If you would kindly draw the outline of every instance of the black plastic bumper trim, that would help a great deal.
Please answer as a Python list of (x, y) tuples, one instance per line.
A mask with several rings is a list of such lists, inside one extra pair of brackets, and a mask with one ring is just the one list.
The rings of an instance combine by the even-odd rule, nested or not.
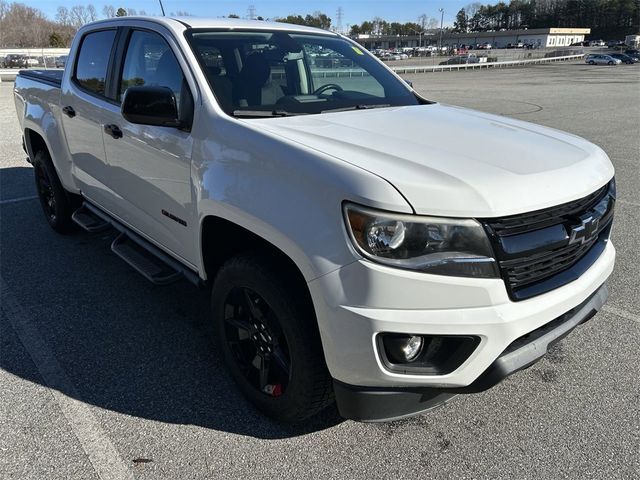
[(448, 388), (422, 387), (403, 387), (397, 388), (354, 386), (334, 380), (334, 391), (339, 412), (344, 418), (366, 422), (379, 422), (396, 420), (416, 415), (441, 405), (456, 395), (481, 392), (494, 386), (509, 376), (534, 364), (544, 356), (550, 347), (570, 333), (574, 329), (594, 316), (603, 306), (609, 295), (608, 287), (604, 283), (581, 304), (541, 327), (515, 340), (504, 351), (473, 383), (466, 387)]
[(380, 422), (391, 421), (413, 416), (444, 404), (448, 400), (456, 395), (453, 393), (449, 393), (439, 389), (431, 388), (401, 388), (395, 389), (353, 386), (334, 380), (334, 390), (336, 401), (340, 415), (345, 418), (363, 422)]

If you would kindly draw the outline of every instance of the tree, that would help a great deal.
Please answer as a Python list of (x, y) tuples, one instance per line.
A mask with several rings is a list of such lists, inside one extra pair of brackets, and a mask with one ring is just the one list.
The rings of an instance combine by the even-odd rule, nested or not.
[(118, 17), (122, 17), (127, 16), (127, 10), (121, 7), (119, 7), (116, 12), (115, 16)]
[(89, 4), (87, 7), (87, 15), (90, 22), (96, 21), (98, 17), (96, 9), (93, 4)]
[(290, 15), (286, 17), (282, 18), (276, 18), (275, 21), (279, 22), (292, 24), (309, 26), (329, 30), (331, 25), (331, 19), (325, 14), (321, 12), (317, 11), (312, 14), (307, 14), (304, 18), (300, 15)]
[(305, 20), (305, 24), (308, 26), (329, 30), (331, 25), (331, 18), (321, 12), (317, 11), (310, 15), (306, 15)]
[(67, 26), (71, 25), (71, 21), (69, 12), (67, 8), (63, 6), (59, 6), (57, 9), (56, 18), (57, 22), (63, 26)]
[(238, 19), (240, 18), (239, 15), (235, 14), (229, 14), (227, 18), (231, 18)]
[(88, 23), (97, 19), (97, 13), (95, 8), (91, 3), (85, 7), (84, 5), (76, 5), (72, 7), (69, 11), (69, 20), (71, 25), (77, 29)]
[(55, 48), (61, 48), (65, 47), (65, 42), (63, 38), (60, 34), (56, 32), (52, 32), (49, 37), (49, 46)]
[(292, 24), (302, 25), (306, 25), (305, 20), (301, 15), (288, 15), (287, 17), (274, 19), (278, 22)]
[(108, 18), (112, 18), (116, 16), (116, 10), (114, 6), (112, 5), (105, 5), (104, 4), (102, 12), (104, 17)]
[(463, 7), (456, 15), (456, 19), (454, 23), (454, 32), (466, 33), (468, 30), (468, 21), (466, 12)]

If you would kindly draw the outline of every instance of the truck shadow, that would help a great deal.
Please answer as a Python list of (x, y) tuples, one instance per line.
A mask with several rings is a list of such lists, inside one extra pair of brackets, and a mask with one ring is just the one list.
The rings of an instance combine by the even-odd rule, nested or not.
[[(29, 359), (29, 344), (18, 336), (14, 327), (16, 321), (25, 321), (35, 326), (76, 388), (64, 394), (100, 408), (155, 421), (197, 426), (266, 439), (294, 437), (329, 428), (342, 422), (334, 406), (300, 426), (287, 426), (266, 419), (241, 396), (224, 370), (213, 344), (209, 312), (209, 292), (183, 282), (164, 287), (154, 287), (110, 252), (111, 232), (92, 235), (80, 232), (67, 236), (60, 236), (51, 231), (43, 218), (37, 199), (0, 205), (0, 275), (4, 283), (3, 294), (12, 296), (25, 314), (23, 320), (16, 320), (9, 311), (0, 320), (2, 343), (0, 350), (0, 369), (35, 383), (45, 384), (39, 372)], [(1, 185), (22, 185), (19, 196), (34, 195), (31, 168), (0, 169)]]

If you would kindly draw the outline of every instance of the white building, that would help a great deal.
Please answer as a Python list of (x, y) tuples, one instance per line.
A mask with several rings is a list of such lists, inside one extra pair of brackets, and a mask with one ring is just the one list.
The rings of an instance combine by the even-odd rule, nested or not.
[(625, 38), (625, 44), (630, 47), (636, 48), (640, 48), (640, 34), (635, 34), (637, 35), (627, 35)]
[(509, 44), (516, 45), (519, 41), (524, 44), (533, 45), (542, 48), (565, 47), (575, 43), (584, 41), (586, 35), (590, 33), (590, 28), (544, 28), (542, 29), (512, 30), (485, 32), (476, 32), (457, 34), (449, 34), (445, 33), (442, 40), (443, 46), (447, 46), (490, 43), (493, 48), (504, 48)]
[[(518, 42), (544, 48), (565, 47), (577, 42), (582, 42), (590, 32), (590, 28), (546, 28), (542, 29), (512, 30), (485, 32), (455, 33), (443, 32), (442, 39), (442, 45), (452, 47), (458, 45), (472, 45), (489, 43), (495, 48), (504, 48), (510, 43), (515, 46)], [(377, 48), (390, 49), (388, 48), (416, 47), (420, 45), (437, 45), (439, 41), (439, 32), (422, 35), (414, 35), (401, 36), (397, 35), (359, 35), (357, 41), (369, 50)]]

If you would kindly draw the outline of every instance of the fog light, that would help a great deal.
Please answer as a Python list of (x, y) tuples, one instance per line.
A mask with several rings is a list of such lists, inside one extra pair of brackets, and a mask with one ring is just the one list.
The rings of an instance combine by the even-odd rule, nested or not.
[(480, 343), (480, 337), (463, 335), (418, 335), (395, 333), (380, 333), (377, 337), (377, 345), (381, 360), (386, 370), (407, 374), (445, 375), (454, 371), (468, 359)]
[(386, 352), (388, 356), (393, 363), (409, 363), (417, 359), (424, 344), (422, 336), (412, 335), (385, 335), (384, 342)]

